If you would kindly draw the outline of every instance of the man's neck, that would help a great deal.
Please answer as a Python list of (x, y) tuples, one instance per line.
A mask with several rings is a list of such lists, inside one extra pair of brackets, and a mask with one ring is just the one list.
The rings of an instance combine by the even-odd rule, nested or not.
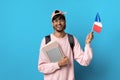
[(62, 38), (67, 34), (65, 32), (55, 32), (53, 33), (56, 37), (60, 38)]

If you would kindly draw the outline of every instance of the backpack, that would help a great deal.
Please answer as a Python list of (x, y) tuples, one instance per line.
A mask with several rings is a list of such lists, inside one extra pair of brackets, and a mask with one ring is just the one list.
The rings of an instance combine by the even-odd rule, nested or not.
[[(73, 35), (69, 34), (68, 35), (68, 39), (70, 46), (72, 50), (72, 52), (74, 51), (73, 50), (75, 43), (74, 45), (74, 40)], [(48, 36), (45, 36), (45, 44), (46, 44), (51, 41), (51, 39), (50, 35), (46, 35)], [(74, 54), (73, 54), (73, 58), (74, 58)]]

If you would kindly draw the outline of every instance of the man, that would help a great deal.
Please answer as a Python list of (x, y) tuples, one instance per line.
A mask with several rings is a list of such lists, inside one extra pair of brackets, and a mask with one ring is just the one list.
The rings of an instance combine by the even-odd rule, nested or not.
[[(41, 50), (40, 48), (40, 54), (38, 64), (38, 70), (43, 73), (44, 73), (44, 80), (74, 80), (74, 59), (80, 64), (84, 66), (90, 65), (89, 64), (92, 58), (92, 51), (90, 45), (90, 43), (93, 38), (93, 34), (91, 31), (86, 38), (86, 43), (84, 52), (83, 50), (82, 50), (78, 41), (75, 36), (73, 36), (74, 40), (74, 46), (73, 50), (71, 49), (70, 44), (68, 40), (68, 34), (64, 31), (66, 27), (66, 21), (65, 16), (63, 12), (59, 10), (55, 10), (52, 15), (52, 23), (54, 30), (54, 31), (51, 35), (50, 33), (51, 41), (57, 41), (61, 47), (65, 56), (59, 61), (57, 62), (51, 63), (45, 55)], [(45, 38), (43, 38), (41, 45), (42, 48), (45, 44), (46, 46)]]

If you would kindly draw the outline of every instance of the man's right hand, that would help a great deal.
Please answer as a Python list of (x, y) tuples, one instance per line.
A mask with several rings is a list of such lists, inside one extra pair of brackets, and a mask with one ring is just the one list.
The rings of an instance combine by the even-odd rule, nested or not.
[(59, 66), (62, 67), (67, 65), (68, 63), (69, 62), (67, 57), (66, 56), (62, 58), (58, 63)]

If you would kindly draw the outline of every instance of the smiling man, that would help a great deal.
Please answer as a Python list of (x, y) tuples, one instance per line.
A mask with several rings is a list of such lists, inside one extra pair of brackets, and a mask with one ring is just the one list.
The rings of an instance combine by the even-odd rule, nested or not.
[[(90, 43), (93, 38), (93, 33), (91, 32), (87, 35), (86, 39), (85, 48), (84, 52), (80, 46), (80, 44), (75, 36), (68, 34), (65, 32), (66, 26), (66, 21), (65, 17), (64, 12), (63, 12), (59, 10), (55, 10), (52, 14), (52, 23), (54, 30), (54, 32), (49, 35), (49, 40), (47, 43), (46, 41), (46, 37), (42, 39), (41, 45), (39, 57), (38, 66), (38, 70), (43, 73), (44, 73), (44, 80), (74, 80), (74, 60), (76, 60), (79, 64), (84, 66), (88, 66), (91, 61), (92, 57), (92, 50), (90, 46)], [(41, 48), (47, 44), (50, 41), (57, 41), (60, 46), (61, 47), (64, 54), (64, 56), (60, 61), (56, 62), (50, 62), (48, 58), (46, 56), (42, 51)]]

